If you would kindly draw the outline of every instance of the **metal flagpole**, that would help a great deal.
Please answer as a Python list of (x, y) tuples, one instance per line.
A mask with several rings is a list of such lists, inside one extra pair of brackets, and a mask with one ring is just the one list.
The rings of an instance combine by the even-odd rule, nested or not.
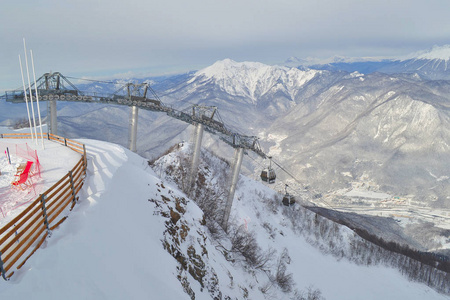
[(30, 100), (32, 113), (34, 126), (34, 130), (36, 138), (36, 144), (38, 143), (37, 138), (37, 134), (35, 116), (33, 102), (33, 98), (32, 93), (31, 84), (29, 72), (28, 62), (26, 49), (26, 45), (25, 38), (23, 38), (24, 45), (25, 59), (27, 72), (28, 84), (29, 84)]
[(20, 55), (19, 53), (19, 61), (21, 72), (22, 80), (23, 84), (24, 94), (26, 102), (27, 112), (29, 122), (30, 132), (33, 139), (33, 135), (31, 121), (28, 104), (28, 99), (25, 84), (23, 73), (23, 69)]
[(38, 93), (36, 80), (35, 73), (34, 61), (33, 57), (33, 53), (31, 49), (30, 50), (31, 60), (33, 73), (33, 77), (34, 81), (36, 98), (38, 114), (40, 129), (42, 145), (43, 149), (44, 147), (44, 143), (42, 127), (41, 116), (39, 102), (39, 97)]

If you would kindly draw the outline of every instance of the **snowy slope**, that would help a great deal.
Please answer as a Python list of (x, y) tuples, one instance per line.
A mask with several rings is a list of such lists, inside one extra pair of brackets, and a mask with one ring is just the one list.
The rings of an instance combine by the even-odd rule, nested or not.
[[(373, 264), (379, 264), (375, 254), (366, 253), (364, 259), (350, 250), (363, 241), (347, 228), (339, 226), (319, 217), (320, 221), (309, 211), (301, 207), (287, 208), (281, 204), (280, 197), (269, 188), (241, 175), (233, 206), (231, 224), (245, 227), (246, 231), (255, 234), (263, 251), (274, 250), (272, 264), (276, 264), (277, 257), (287, 250), (289, 258), (288, 271), (292, 273), (296, 289), (305, 290), (309, 285), (319, 288), (328, 299), (402, 299), (408, 297), (426, 298), (429, 294), (415, 291), (409, 295), (410, 284), (405, 285), (396, 271), (378, 266), (373, 269), (357, 266), (348, 260), (357, 261), (362, 264), (369, 257)], [(217, 202), (223, 206), (220, 195), (222, 182), (226, 174), (223, 169), (228, 167), (226, 163), (213, 157), (207, 151), (203, 151), (199, 171), (199, 175), (194, 194), (198, 202), (205, 198), (205, 190), (211, 189), (209, 199), (213, 199), (214, 203), (200, 203), (209, 211), (211, 206)], [(189, 147), (183, 147), (158, 160), (155, 164), (155, 171), (169, 180), (174, 180), (180, 184), (183, 182), (181, 165), (190, 163), (182, 161), (189, 153)], [(273, 266), (263, 275), (252, 269), (252, 272), (258, 283), (250, 283), (266, 287), (268, 282), (267, 273), (274, 273)], [(286, 297), (272, 284), (267, 295), (278, 299)], [(220, 215), (220, 212), (212, 212)]]
[[(425, 186), (434, 187), (436, 178), (431, 177), (427, 170), (440, 176), (445, 174), (449, 163), (447, 155), (448, 147), (446, 141), (450, 135), (448, 129), (449, 115), (447, 107), (450, 103), (450, 99), (444, 90), (448, 89), (448, 84), (436, 84), (432, 82), (413, 82), (404, 78), (379, 74), (370, 74), (340, 81), (327, 90), (306, 99), (281, 118), (277, 119), (267, 131), (269, 140), (276, 142), (271, 151), (286, 165), (297, 166), (290, 171), (305, 179), (305, 185), (312, 185), (316, 177), (320, 182), (317, 186), (321, 185), (320, 191), (350, 187), (348, 175), (355, 180), (365, 173), (386, 191), (397, 194), (421, 194), (423, 199), (439, 198), (441, 200), (432, 204), (446, 207), (446, 185), (433, 190), (418, 188), (417, 180), (428, 182)], [(432, 156), (442, 156), (437, 165)], [(417, 168), (414, 172), (407, 170), (413, 166)], [(325, 181), (323, 175), (330, 176)]]
[[(211, 299), (213, 294), (220, 298), (242, 299), (246, 296), (250, 299), (290, 299), (294, 292), (283, 292), (275, 286), (267, 287), (268, 277), (266, 272), (249, 269), (239, 260), (233, 262), (226, 260), (218, 243), (211, 238), (202, 224), (202, 213), (194, 203), (166, 182), (162, 182), (149, 167), (146, 160), (117, 145), (91, 140), (81, 140), (88, 148), (88, 176), (78, 204), (63, 224), (47, 240), (44, 245), (9, 282), (0, 281), (0, 297), (6, 299), (190, 299), (183, 289), (189, 287), (197, 299)], [(299, 232), (294, 232), (282, 213), (283, 207), (260, 201), (274, 197), (273, 191), (242, 176), (232, 212), (232, 217), (238, 224), (246, 222), (249, 231), (254, 231), (262, 248), (274, 248), (277, 258), (286, 247), (290, 257), (287, 270), (292, 276), (298, 290), (305, 290), (311, 285), (321, 290), (325, 299), (448, 299), (421, 284), (410, 282), (393, 269), (380, 266), (370, 267), (356, 265), (344, 259), (338, 260), (317, 250)], [(181, 265), (167, 249), (176, 249), (186, 258), (193, 271), (180, 271)], [(203, 276), (203, 288), (193, 276)], [(171, 247), (164, 249), (165, 242), (173, 242)], [(340, 228), (343, 233), (352, 236), (350, 231)], [(183, 286), (176, 277), (185, 278)], [(227, 240), (223, 239), (223, 247), (228, 248)], [(176, 214), (182, 216), (174, 222)]]

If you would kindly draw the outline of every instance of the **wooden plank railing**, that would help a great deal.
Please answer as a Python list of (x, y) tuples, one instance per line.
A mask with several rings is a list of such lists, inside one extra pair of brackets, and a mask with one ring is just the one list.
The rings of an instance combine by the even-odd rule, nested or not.
[[(6, 281), (13, 275), (15, 269), (20, 269), (28, 259), (42, 244), (51, 231), (60, 225), (67, 217), (58, 218), (70, 203), (72, 210), (76, 202), (77, 194), (83, 185), (86, 174), (87, 161), (86, 156), (86, 149), (84, 144), (57, 136), (52, 134), (43, 135), (48, 139), (62, 144), (81, 154), (81, 158), (73, 168), (68, 173), (31, 203), (27, 208), (7, 224), (0, 228), (0, 274)], [(1, 134), (0, 138), (31, 138), (31, 134)]]

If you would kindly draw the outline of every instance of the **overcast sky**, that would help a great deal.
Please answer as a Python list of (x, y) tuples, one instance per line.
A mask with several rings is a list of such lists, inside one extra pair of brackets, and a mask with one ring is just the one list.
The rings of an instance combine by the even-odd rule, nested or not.
[(28, 47), (34, 50), (37, 77), (48, 71), (58, 71), (68, 76), (82, 76), (93, 77), (132, 72), (158, 75), (170, 72), (180, 72), (202, 68), (222, 59), (229, 58), (239, 61), (257, 61), (270, 64), (281, 63), (291, 56), (302, 58), (339, 56), (396, 56), (427, 49), (435, 45), (450, 44), (450, 0), (444, 0), (307, 0), (158, 0), (2, 0), (0, 4), (0, 91), (19, 87), (21, 83), (18, 54), (23, 55), (22, 37), (26, 38)]

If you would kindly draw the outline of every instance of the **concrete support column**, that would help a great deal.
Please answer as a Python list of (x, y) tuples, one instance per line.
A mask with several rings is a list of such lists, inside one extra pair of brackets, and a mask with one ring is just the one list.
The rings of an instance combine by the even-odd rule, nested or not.
[(243, 158), (243, 148), (236, 148), (235, 150), (235, 154), (232, 169), (233, 167), (231, 176), (230, 185), (229, 191), (225, 208), (224, 216), (222, 222), (222, 228), (226, 231), (227, 231), (228, 223), (229, 218), (234, 197), (237, 183), (239, 178), (240, 170)]
[(49, 100), (50, 114), (50, 132), (53, 134), (57, 135), (57, 113), (56, 100)]
[(200, 156), (201, 152), (201, 147), (204, 128), (203, 124), (199, 123), (198, 122), (195, 126), (194, 141), (194, 147), (192, 156), (191, 161), (191, 167), (189, 171), (190, 173), (188, 179), (188, 184), (186, 193), (190, 196), (192, 196), (191, 194), (194, 183), (197, 176), (198, 169)]
[(129, 150), (136, 152), (137, 129), (138, 119), (138, 107), (134, 106), (132, 106), (130, 111), (129, 124)]

